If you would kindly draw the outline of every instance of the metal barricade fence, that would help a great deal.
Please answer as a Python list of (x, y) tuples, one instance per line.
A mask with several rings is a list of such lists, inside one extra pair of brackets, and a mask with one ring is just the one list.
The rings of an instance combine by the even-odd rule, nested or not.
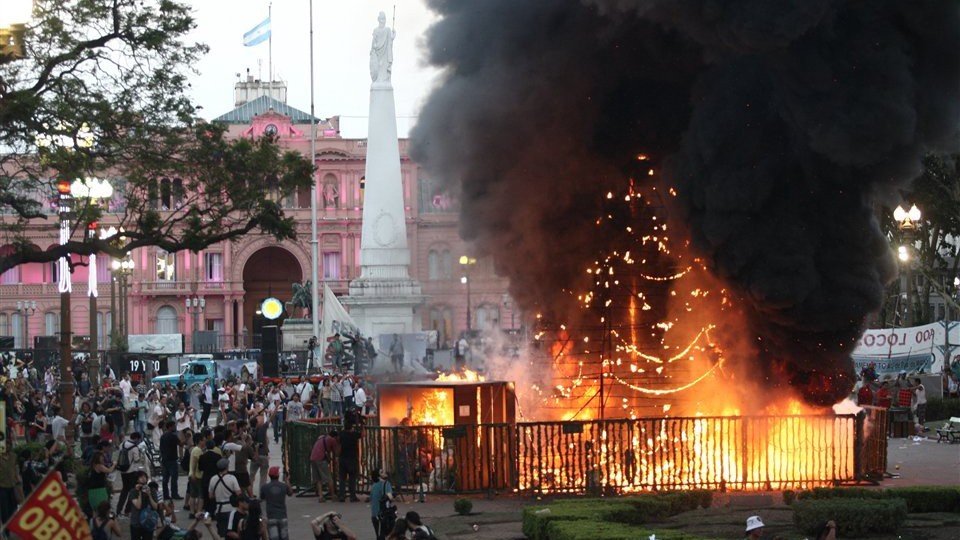
[[(359, 491), (368, 492), (375, 469), (386, 466), (395, 488), (403, 492), (488, 492), (509, 490), (524, 493), (603, 493), (679, 489), (793, 489), (863, 480), (866, 472), (875, 471), (878, 448), (886, 449), (886, 431), (877, 430), (864, 434), (862, 415), (807, 415), (799, 416), (698, 417), (652, 418), (574, 422), (538, 422), (445, 426), (363, 427), (360, 450)], [(316, 437), (340, 426), (290, 421), (284, 431), (284, 457), (294, 487), (311, 488), (309, 454)]]

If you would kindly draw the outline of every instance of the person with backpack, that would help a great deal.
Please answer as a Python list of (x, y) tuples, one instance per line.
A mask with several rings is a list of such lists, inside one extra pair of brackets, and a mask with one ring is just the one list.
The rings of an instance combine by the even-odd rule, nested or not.
[(280, 467), (273, 466), (269, 470), (270, 481), (260, 488), (261, 497), (265, 502), (267, 518), (267, 527), (269, 540), (289, 540), (286, 498), (293, 496), (292, 486), (280, 480)]
[(384, 469), (380, 469), (375, 477), (376, 481), (371, 487), (370, 492), (370, 505), (372, 517), (372, 523), (376, 536), (376, 540), (385, 540), (387, 535), (392, 531), (397, 518), (397, 507), (393, 502), (394, 498), (391, 484), (388, 479), (388, 472)]
[(409, 528), (412, 533), (412, 540), (437, 540), (437, 538), (431, 528), (430, 528), (423, 524), (418, 513), (414, 511), (408, 511), (405, 516)]
[(137, 477), (135, 487), (135, 492), (132, 499), (133, 509), (130, 520), (131, 534), (131, 540), (153, 540), (154, 533), (159, 523), (160, 517), (158, 512), (159, 504), (154, 493), (149, 487), (146, 473), (140, 472)]
[[(334, 459), (338, 452), (337, 431), (333, 430), (328, 434), (321, 434), (315, 442), (311, 452), (310, 459), (316, 485), (317, 494), (321, 502), (332, 499), (337, 494), (332, 472)], [(327, 487), (328, 491), (326, 495), (323, 494), (323, 487)]]
[(214, 513), (216, 518), (218, 534), (222, 537), (226, 537), (230, 516), (238, 506), (238, 502), (242, 494), (239, 484), (235, 476), (229, 473), (229, 461), (221, 458), (217, 463), (218, 474), (210, 482), (210, 486), (208, 490), (208, 495), (214, 506)]
[(138, 432), (132, 432), (121, 445), (118, 454), (116, 469), (121, 475), (122, 486), (116, 509), (116, 515), (124, 515), (128, 514), (129, 499), (131, 492), (134, 488), (140, 472), (146, 473), (147, 469), (145, 455), (142, 445), (142, 435)]
[(91, 540), (110, 540), (121, 537), (122, 532), (115, 518), (114, 514), (110, 512), (110, 502), (104, 501), (97, 506), (94, 517), (90, 521)]

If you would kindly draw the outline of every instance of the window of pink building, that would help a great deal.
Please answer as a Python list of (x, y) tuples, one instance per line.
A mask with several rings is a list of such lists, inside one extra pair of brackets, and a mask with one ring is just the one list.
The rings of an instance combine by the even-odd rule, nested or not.
[[(0, 285), (17, 284), (21, 282), (21, 270), (19, 266), (17, 266), (6, 271), (0, 274)], [(0, 255), (10, 255), (15, 251), (12, 245), (7, 245), (0, 248)]]
[(176, 260), (175, 253), (169, 253), (164, 250), (158, 248), (156, 256), (156, 263), (157, 281), (176, 281)]
[(337, 280), (341, 279), (341, 256), (340, 252), (324, 252), (322, 256), (323, 266), (323, 279)]
[(111, 274), (110, 269), (111, 259), (105, 255), (97, 256), (97, 283), (109, 283), (111, 279)]
[(204, 259), (206, 281), (211, 282), (219, 282), (223, 281), (223, 274), (222, 253), (217, 253), (209, 252), (204, 254)]

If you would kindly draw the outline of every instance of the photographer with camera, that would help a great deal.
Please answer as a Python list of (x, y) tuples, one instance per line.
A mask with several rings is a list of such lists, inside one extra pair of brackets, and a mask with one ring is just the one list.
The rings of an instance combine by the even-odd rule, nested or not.
[(315, 540), (357, 540), (356, 535), (346, 527), (342, 520), (341, 514), (334, 512), (329, 512), (316, 518), (311, 522), (311, 526)]
[(134, 491), (131, 495), (133, 507), (130, 520), (131, 532), (131, 540), (152, 540), (160, 518), (158, 511), (159, 505), (155, 492), (148, 484), (148, 479), (145, 472), (139, 472), (137, 476)]

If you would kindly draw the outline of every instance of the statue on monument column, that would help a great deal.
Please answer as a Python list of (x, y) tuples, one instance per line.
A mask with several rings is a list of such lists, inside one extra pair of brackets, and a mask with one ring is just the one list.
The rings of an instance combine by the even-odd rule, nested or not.
[(371, 77), (373, 82), (390, 82), (393, 58), (392, 47), (394, 38), (396, 34), (394, 30), (385, 26), (386, 19), (385, 13), (381, 11), (378, 16), (379, 26), (373, 30), (372, 44), (370, 55), (370, 69)]

